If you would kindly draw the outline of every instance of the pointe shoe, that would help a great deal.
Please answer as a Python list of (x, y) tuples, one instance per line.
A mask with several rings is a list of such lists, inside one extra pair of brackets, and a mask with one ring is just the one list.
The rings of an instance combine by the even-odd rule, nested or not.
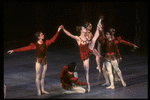
[(126, 87), (126, 83), (124, 82), (122, 82), (122, 84), (125, 88)]
[(48, 94), (50, 93), (44, 90), (42, 90), (42, 93), (47, 94)]
[(102, 86), (109, 86), (111, 84), (109, 82), (107, 83), (102, 84)]
[(41, 96), (41, 92), (40, 90), (37, 92), (37, 96)]
[(89, 92), (90, 92), (90, 85), (88, 85), (86, 91)]
[(108, 86), (108, 87), (105, 88), (107, 89), (114, 89), (116, 87), (112, 86)]
[(96, 68), (99, 72), (100, 73), (101, 73), (101, 69), (97, 66)]

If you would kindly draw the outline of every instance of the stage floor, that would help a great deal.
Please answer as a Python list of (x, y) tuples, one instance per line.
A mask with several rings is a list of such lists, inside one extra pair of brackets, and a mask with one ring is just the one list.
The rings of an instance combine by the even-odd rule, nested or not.
[[(79, 99), (90, 99), (107, 98), (105, 99), (112, 98), (123, 98), (121, 99), (128, 98), (148, 98), (148, 57), (146, 54), (138, 52), (136, 53), (132, 53), (130, 52), (121, 54), (122, 58), (122, 60), (119, 65), (122, 72), (123, 77), (127, 85), (126, 88), (122, 86), (121, 82), (115, 82), (115, 88), (114, 90), (108, 89), (106, 89), (106, 87), (101, 86), (105, 81), (102, 73), (99, 73), (96, 69), (96, 65), (95, 56), (91, 54), (90, 63), (90, 73), (89, 71), (90, 78), (91, 90), (89, 93), (81, 94), (62, 94), (63, 89), (60, 86), (60, 80), (59, 75), (61, 71), (63, 66), (68, 64), (70, 62), (74, 61), (76, 62), (78, 67), (77, 66), (76, 72), (78, 72), (79, 81), (85, 82), (84, 71), (82, 64), (82, 61), (80, 61), (79, 56), (79, 52), (78, 47), (71, 48), (69, 47), (57, 47), (53, 48), (49, 47), (47, 52), (47, 56), (48, 66), (45, 78), (45, 90), (49, 92), (51, 94), (45, 95), (47, 94), (42, 94), (41, 96), (37, 96), (35, 81), (35, 52), (34, 50), (30, 51), (8, 54), (7, 53), (7, 49), (4, 50), (4, 83), (7, 87), (7, 92), (6, 99), (12, 99), (16, 98), (17, 99), (36, 98), (41, 99), (45, 98), (62, 99), (68, 98)], [(11, 48), (14, 49), (16, 48)]]

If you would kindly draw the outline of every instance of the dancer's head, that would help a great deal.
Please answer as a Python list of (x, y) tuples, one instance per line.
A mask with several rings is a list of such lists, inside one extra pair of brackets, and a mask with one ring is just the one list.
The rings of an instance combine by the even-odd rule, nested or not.
[(72, 72), (76, 69), (77, 65), (76, 62), (72, 62), (68, 64), (68, 71)]
[(83, 26), (77, 26), (76, 29), (77, 32), (80, 33), (86, 33), (87, 32), (85, 27)]
[(90, 31), (92, 30), (92, 24), (90, 22), (86, 22), (85, 24), (85, 28)]
[(44, 39), (44, 34), (40, 31), (38, 32), (37, 33), (36, 31), (35, 36), (37, 42), (39, 39)]
[(111, 31), (113, 36), (115, 33), (115, 29), (114, 28), (110, 28), (110, 33)]
[(112, 38), (112, 33), (110, 29), (109, 28), (106, 32), (106, 37), (109, 41), (110, 38)]

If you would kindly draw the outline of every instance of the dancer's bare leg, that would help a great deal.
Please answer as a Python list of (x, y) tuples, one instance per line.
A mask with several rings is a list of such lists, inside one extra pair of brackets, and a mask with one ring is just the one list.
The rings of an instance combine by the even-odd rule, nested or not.
[(41, 79), (41, 92), (46, 94), (50, 94), (48, 92), (44, 90), (44, 82), (45, 74), (47, 70), (47, 64), (45, 64), (44, 66), (43, 64), (43, 69)]
[(89, 77), (89, 58), (83, 61), (83, 65), (85, 70), (85, 75), (86, 81), (88, 85), (87, 86), (87, 92), (90, 92), (90, 88)]
[(100, 55), (96, 49), (93, 49), (93, 53), (96, 57), (97, 69), (99, 70), (99, 74), (101, 72), (100, 65)]

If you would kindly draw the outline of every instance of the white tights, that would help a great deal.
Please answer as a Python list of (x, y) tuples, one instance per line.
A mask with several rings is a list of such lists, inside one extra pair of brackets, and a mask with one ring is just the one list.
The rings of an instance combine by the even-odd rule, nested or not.
[[(112, 66), (113, 66), (114, 69), (117, 73), (120, 79), (120, 78), (123, 86), (126, 86), (126, 83), (124, 82), (121, 71), (118, 66), (117, 60), (115, 59), (114, 60), (110, 60), (110, 61), (105, 61), (103, 66), (105, 66), (107, 70), (107, 71), (104, 71), (105, 68), (103, 68), (103, 73), (106, 80), (106, 83), (109, 82), (108, 80), (108, 77), (107, 77), (109, 75), (110, 83), (111, 83), (111, 87), (114, 87), (114, 78), (112, 73)], [(111, 66), (111, 65), (113, 65)]]
[[(36, 77), (35, 81), (37, 89), (38, 95), (41, 95), (41, 91), (44, 93), (48, 94), (44, 89), (44, 79), (47, 68), (47, 64), (43, 65), (39, 64), (41, 63), (36, 62), (35, 68), (36, 72)], [(41, 89), (40, 91), (40, 87), (41, 85)]]

